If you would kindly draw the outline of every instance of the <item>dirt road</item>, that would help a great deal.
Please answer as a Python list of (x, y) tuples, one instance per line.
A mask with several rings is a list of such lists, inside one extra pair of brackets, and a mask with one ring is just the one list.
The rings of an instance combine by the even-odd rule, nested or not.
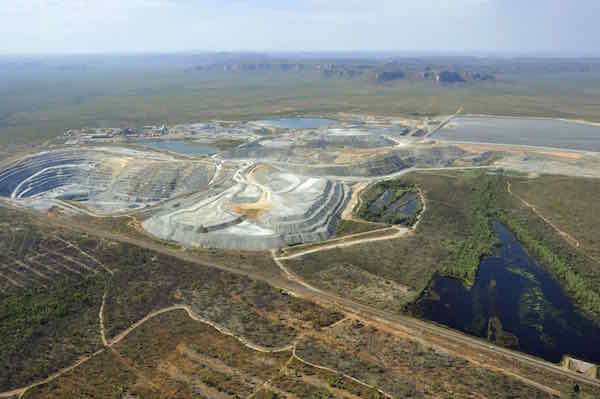
[(422, 139), (426, 139), (432, 136), (439, 131), (449, 123), (453, 120), (452, 119), (459, 115), (459, 114), (463, 112), (463, 107), (461, 106), (456, 112), (455, 114), (451, 115), (446, 119), (439, 124), (436, 128), (426, 134)]
[[(267, 272), (260, 270), (243, 270), (198, 260), (193, 254), (184, 251), (172, 249), (156, 243), (129, 237), (125, 237), (106, 232), (102, 232), (76, 223), (63, 223), (58, 220), (49, 220), (43, 219), (42, 223), (78, 232), (82, 232), (100, 238), (131, 244), (202, 266), (215, 268), (265, 282), (276, 288), (325, 306), (329, 307), (333, 306), (349, 314), (358, 316), (368, 322), (378, 323), (387, 326), (390, 330), (394, 330), (420, 338), (425, 333), (451, 345), (467, 347), (491, 358), (502, 356), (507, 359), (557, 375), (600, 388), (600, 381), (564, 369), (557, 365), (532, 356), (493, 345), (486, 341), (443, 327), (402, 315), (383, 311), (312, 287), (308, 284), (297, 278), (288, 270), (278, 277), (274, 277)], [(0, 394), (1, 399), (12, 395)], [(279, 259), (278, 265), (286, 266)]]
[(330, 373), (342, 375), (342, 376), (368, 388), (375, 390), (384, 396), (391, 399), (393, 398), (393, 396), (382, 390), (374, 386), (353, 377), (349, 375), (328, 367), (315, 364), (303, 359), (297, 355), (296, 349), (296, 345), (294, 345), (292, 354), (293, 358), (304, 364), (314, 368), (329, 372)]
[[(280, 260), (288, 260), (304, 256), (313, 253), (325, 251), (340, 248), (349, 247), (362, 244), (373, 242), (396, 239), (404, 236), (408, 234), (412, 231), (411, 229), (397, 226), (393, 226), (393, 227), (380, 230), (376, 230), (365, 233), (359, 233), (362, 234), (373, 234), (374, 232), (386, 230), (393, 230), (397, 231), (393, 234), (375, 237), (365, 238), (360, 238), (353, 240), (323, 245), (295, 253), (292, 255), (279, 257)], [(347, 236), (346, 239), (351, 236)]]
[(276, 353), (292, 351), (295, 345), (293, 344), (278, 348), (268, 348), (251, 342), (245, 338), (237, 335), (222, 326), (198, 316), (188, 305), (180, 304), (161, 309), (153, 312), (141, 319), (109, 341), (107, 341), (104, 335), (103, 311), (105, 298), (103, 299), (100, 315), (101, 333), (105, 348), (99, 350), (91, 355), (80, 358), (77, 362), (70, 366), (57, 371), (47, 378), (24, 387), (5, 392), (0, 392), (0, 398), (11, 398), (16, 396), (20, 398), (29, 390), (39, 386), (44, 385), (56, 379), (80, 366), (106, 350), (111, 348), (123, 340), (137, 329), (150, 320), (156, 317), (169, 312), (182, 310), (185, 311), (192, 320), (209, 325), (214, 328), (222, 334), (233, 337), (246, 347), (262, 353)]
[(263, 353), (278, 353), (292, 350), (293, 344), (278, 348), (269, 348), (254, 343), (241, 336), (235, 334), (226, 328), (209, 320), (205, 319), (193, 312), (190, 306), (183, 304), (178, 304), (151, 313), (144, 317), (122, 332), (109, 341), (108, 345), (111, 347), (122, 341), (124, 339), (135, 330), (151, 319), (168, 312), (179, 310), (185, 311), (192, 320), (209, 325), (221, 333), (234, 338), (247, 347), (253, 350)]
[[(274, 261), (288, 260), (298, 258), (310, 254), (340, 248), (342, 248), (374, 242), (397, 239), (406, 236), (417, 229), (427, 209), (427, 204), (426, 199), (421, 189), (418, 189), (418, 194), (421, 200), (422, 208), (417, 217), (415, 224), (410, 227), (393, 226), (367, 232), (350, 235), (326, 241), (319, 244), (292, 254), (277, 257), (273, 255)], [(364, 238), (363, 237), (372, 235), (377, 232), (394, 231), (396, 232), (388, 235)], [(275, 250), (270, 253), (275, 254)]]
[(529, 208), (540, 218), (546, 223), (550, 226), (568, 243), (575, 248), (580, 248), (580, 242), (572, 236), (566, 232), (562, 230), (556, 225), (551, 221), (543, 215), (531, 204), (512, 192), (510, 180), (507, 183), (507, 189), (508, 193), (518, 200), (524, 205)]

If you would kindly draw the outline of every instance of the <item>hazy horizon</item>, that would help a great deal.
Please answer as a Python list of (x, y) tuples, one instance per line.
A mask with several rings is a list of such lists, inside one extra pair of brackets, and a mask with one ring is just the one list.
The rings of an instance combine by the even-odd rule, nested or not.
[(556, 0), (531, 0), (524, 4), (517, 0), (456, 0), (451, 3), (432, 0), (383, 0), (366, 3), (358, 0), (308, 0), (304, 1), (248, 0), (230, 1), (203, 0), (196, 2), (189, 0), (107, 0), (100, 2), (85, 0), (23, 0), (0, 8), (0, 35), (7, 39), (0, 44), (0, 55), (67, 55), (193, 53), (198, 52), (318, 53), (337, 52), (401, 53), (423, 55), (587, 57), (600, 55), (594, 39), (600, 36), (600, 27), (594, 20), (600, 13), (600, 1), (584, 0), (573, 3)]

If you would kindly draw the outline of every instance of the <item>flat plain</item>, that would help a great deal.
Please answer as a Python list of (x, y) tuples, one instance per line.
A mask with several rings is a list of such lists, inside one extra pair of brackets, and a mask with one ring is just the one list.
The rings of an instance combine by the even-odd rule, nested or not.
[[(599, 397), (597, 351), (579, 351), (581, 359), (557, 363), (525, 345), (531, 335), (556, 353), (568, 355), (555, 343), (588, 339), (600, 325), (600, 243), (597, 238), (600, 155), (587, 139), (569, 136), (570, 129), (551, 132), (537, 130), (533, 142), (515, 142), (516, 133), (492, 117), (488, 120), (498, 145), (440, 142), (435, 132), (450, 128), (462, 113), (519, 116), (526, 122), (542, 116), (600, 122), (600, 77), (594, 68), (581, 72), (498, 72), (494, 79), (447, 85), (410, 77), (383, 83), (363, 78), (326, 78), (312, 67), (293, 72), (274, 69), (235, 72), (206, 67), (147, 67), (142, 75), (136, 69), (99, 67), (67, 72), (54, 69), (39, 71), (1, 70), (0, 121), (0, 397), (51, 398), (71, 397), (124, 398), (210, 397), (215, 398), (348, 398)], [(523, 252), (499, 266), (517, 285), (499, 294), (500, 278), (482, 281), (482, 265), (509, 252), (497, 231), (506, 231)], [(431, 322), (423, 302), (458, 318), (474, 315), (466, 329)], [(451, 308), (441, 281), (456, 289), (460, 304), (476, 296), (465, 312)], [(506, 313), (494, 311), (504, 294), (522, 300)], [(527, 272), (524, 253), (539, 270)], [(592, 326), (586, 331), (572, 331), (576, 326)]]

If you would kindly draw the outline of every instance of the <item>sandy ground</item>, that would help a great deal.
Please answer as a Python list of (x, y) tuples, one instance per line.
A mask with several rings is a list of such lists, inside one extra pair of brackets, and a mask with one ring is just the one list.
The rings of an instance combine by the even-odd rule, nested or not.
[(353, 220), (353, 214), (354, 210), (358, 204), (359, 200), (360, 194), (368, 184), (365, 182), (361, 182), (354, 185), (353, 190), (352, 196), (347, 206), (344, 210), (341, 215), (342, 219), (347, 220)]

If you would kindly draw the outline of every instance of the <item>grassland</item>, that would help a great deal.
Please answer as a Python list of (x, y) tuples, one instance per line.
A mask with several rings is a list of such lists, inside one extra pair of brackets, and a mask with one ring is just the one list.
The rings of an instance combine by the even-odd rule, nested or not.
[(401, 81), (385, 86), (372, 84), (361, 80), (323, 79), (316, 73), (235, 73), (195, 72), (174, 68), (151, 69), (92, 69), (85, 71), (0, 71), (3, 88), (0, 94), (0, 142), (6, 157), (16, 147), (22, 148), (51, 139), (72, 127), (137, 126), (148, 124), (170, 124), (212, 119), (253, 119), (271, 115), (301, 113), (314, 114), (349, 112), (388, 115), (408, 115), (418, 113), (424, 115), (450, 114), (462, 106), (467, 113), (561, 117), (600, 121), (600, 110), (596, 100), (600, 92), (600, 76), (595, 73), (573, 74), (561, 73), (499, 76), (496, 82), (469, 84), (463, 86), (441, 87), (429, 82)]

